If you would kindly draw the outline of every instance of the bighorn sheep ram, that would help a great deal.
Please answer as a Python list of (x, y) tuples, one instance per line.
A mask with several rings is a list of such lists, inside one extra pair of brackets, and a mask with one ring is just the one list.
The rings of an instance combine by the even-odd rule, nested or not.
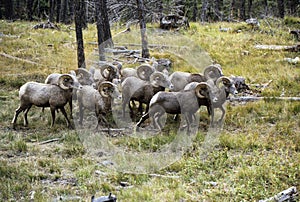
[[(166, 59), (161, 59), (155, 60), (157, 59), (153, 58), (149, 61), (152, 62), (152, 66), (156, 71), (161, 72), (167, 75), (169, 75), (170, 67), (171, 69), (171, 64), (170, 60)], [(123, 82), (126, 78), (131, 76), (138, 77), (137, 73), (137, 69), (131, 68), (125, 68), (121, 70), (121, 81)]]
[(132, 109), (130, 105), (130, 101), (137, 101), (140, 103), (139, 107), (139, 111), (142, 112), (142, 103), (146, 105), (146, 113), (149, 108), (149, 104), (151, 99), (157, 92), (166, 90), (165, 88), (173, 89), (173, 85), (169, 80), (168, 76), (160, 72), (155, 71), (155, 69), (149, 65), (145, 64), (138, 67), (137, 70), (137, 74), (139, 78), (135, 77), (129, 77), (125, 79), (122, 83), (122, 100), (123, 98), (122, 105), (123, 117), (125, 117), (125, 109), (127, 104), (132, 114)]
[(79, 83), (82, 85), (94, 85), (95, 82), (93, 77), (94, 71), (92, 70), (89, 71), (84, 68), (79, 68), (75, 70), (71, 70), (70, 73), (71, 75), (76, 76), (76, 79), (77, 77)]
[(187, 123), (187, 132), (190, 133), (190, 126), (192, 122), (192, 116), (196, 113), (200, 106), (207, 102), (210, 103), (211, 96), (210, 93), (210, 89), (209, 85), (205, 82), (201, 82), (196, 85), (194, 89), (185, 91), (177, 92), (159, 92), (153, 96), (150, 102), (150, 107), (148, 113), (144, 114), (136, 126), (139, 127), (144, 121), (150, 117), (153, 122), (155, 128), (162, 129), (162, 124), (161, 126), (160, 120), (161, 116), (165, 113), (174, 114), (183, 114)]
[[(94, 72), (94, 79), (97, 83), (97, 86), (101, 84), (102, 82), (107, 81), (111, 82), (115, 84), (119, 84), (120, 82), (120, 73), (122, 66), (122, 64), (120, 63), (115, 63), (112, 64), (104, 62), (101, 62), (100, 67), (101, 68), (91, 68), (90, 71)], [(117, 65), (115, 66), (114, 64), (115, 64)]]
[(17, 120), (18, 115), (22, 112), (24, 112), (24, 126), (28, 126), (27, 114), (30, 109), (33, 105), (40, 107), (50, 107), (52, 117), (52, 121), (51, 128), (54, 124), (55, 118), (55, 110), (60, 109), (64, 116), (67, 122), (67, 126), (71, 128), (71, 125), (64, 108), (65, 104), (72, 98), (72, 89), (80, 87), (78, 83), (74, 83), (73, 78), (69, 75), (61, 75), (58, 80), (58, 85), (46, 84), (34, 82), (28, 82), (23, 85), (19, 91), (19, 97), (21, 102), (19, 107), (16, 109), (14, 117), (12, 121), (13, 128), (15, 128)]
[[(45, 83), (48, 84), (59, 85), (59, 78), (64, 74), (55, 73), (53, 73), (49, 75), (48, 76), (45, 80)], [(72, 111), (73, 113), (72, 109), (73, 109), (72, 105), (72, 101), (74, 96), (71, 96), (69, 101), (68, 99), (68, 101), (70, 109), (70, 116), (72, 119)], [(76, 76), (77, 75), (70, 74), (66, 74), (64, 75), (68, 75), (72, 77), (73, 81), (76, 85), (79, 85), (79, 82)], [(81, 80), (82, 81), (82, 76), (79, 77)], [(74, 95), (76, 91), (74, 91), (72, 95)], [(86, 82), (82, 82), (83, 83), (87, 82), (86, 81), (87, 80), (83, 80)]]
[[(204, 103), (203, 105), (207, 106), (208, 112), (211, 116), (210, 124), (213, 128), (214, 124), (214, 109), (219, 108), (222, 112), (222, 114), (219, 120), (218, 119), (218, 124), (222, 123), (222, 121), (225, 115), (225, 110), (223, 106), (226, 100), (230, 93), (231, 94), (235, 95), (238, 93), (235, 86), (233, 81), (229, 78), (225, 76), (221, 76), (223, 77), (218, 78), (215, 85), (213, 84), (209, 84), (211, 91), (212, 96), (213, 98), (211, 101), (211, 103), (207, 103), (207, 105)], [(191, 83), (184, 88), (184, 90), (190, 90), (195, 89), (195, 83)]]
[(112, 116), (112, 103), (114, 98), (122, 99), (121, 98), (121, 94), (118, 89), (118, 87), (114, 84), (110, 82), (105, 81), (100, 84), (97, 90), (90, 86), (83, 86), (83, 87), (77, 94), (78, 98), (79, 110), (79, 124), (82, 125), (84, 109), (87, 109), (91, 111), (94, 111), (98, 119), (98, 124), (96, 128), (100, 128), (99, 127), (102, 123), (106, 125), (108, 127), (112, 126), (111, 125), (107, 119), (107, 117)]
[(177, 92), (183, 90), (186, 85), (191, 82), (205, 82), (209, 80), (213, 80), (215, 82), (219, 77), (223, 76), (222, 69), (221, 71), (221, 66), (217, 64), (216, 64), (206, 67), (203, 74), (195, 73), (190, 73), (177, 71), (171, 74), (169, 78), (170, 78), (170, 80), (174, 85), (174, 87), (172, 91)]

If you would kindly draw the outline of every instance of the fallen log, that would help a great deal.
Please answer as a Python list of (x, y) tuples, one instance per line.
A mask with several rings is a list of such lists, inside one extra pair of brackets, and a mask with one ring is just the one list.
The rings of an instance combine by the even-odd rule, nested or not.
[(27, 63), (35, 65), (41, 65), (37, 63), (29, 60), (24, 59), (9, 55), (4, 53), (0, 53), (1, 56), (15, 60), (21, 61)]
[(296, 187), (291, 187), (281, 192), (270, 198), (263, 200), (259, 200), (259, 202), (288, 202), (288, 201), (290, 202), (297, 201), (296, 197), (298, 196), (297, 190)]
[(295, 52), (299, 52), (300, 48), (300, 44), (295, 45), (288, 46), (280, 45), (255, 45), (254, 48), (260, 50), (276, 50), (274, 51), (279, 50), (286, 51)]
[(246, 96), (243, 96), (239, 97), (234, 97), (229, 99), (230, 102), (247, 102), (263, 100), (269, 101), (272, 100), (276, 100), (293, 101), (300, 101), (300, 97), (262, 97)]

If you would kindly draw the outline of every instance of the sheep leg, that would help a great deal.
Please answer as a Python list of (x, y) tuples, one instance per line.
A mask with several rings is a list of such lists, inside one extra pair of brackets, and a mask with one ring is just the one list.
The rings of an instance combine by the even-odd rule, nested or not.
[(149, 117), (149, 113), (145, 113), (141, 118), (137, 124), (137, 125), (135, 126), (140, 127), (140, 125), (146, 121)]
[(84, 110), (82, 104), (79, 104), (79, 124), (81, 127), (83, 120), (83, 116)]
[(190, 125), (192, 121), (192, 115), (190, 113), (186, 113), (185, 116), (186, 121), (187, 125), (187, 133), (190, 133)]
[(50, 108), (52, 119), (51, 127), (55, 126), (54, 125), (55, 117), (55, 113), (56, 109), (54, 107), (50, 107)]
[(127, 98), (125, 98), (122, 103), (122, 114), (124, 119), (125, 117), (125, 109), (127, 104), (129, 103), (129, 105), (131, 104), (129, 102), (131, 101)]
[(64, 108), (65, 107), (61, 107), (60, 109), (64, 116), (67, 122), (67, 126), (68, 128), (72, 128), (72, 126), (69, 119), (68, 120), (67, 114)]
[(163, 127), (161, 123), (160, 124), (160, 119), (163, 114), (164, 113), (158, 112), (154, 115), (153, 121), (154, 119), (154, 127), (159, 129), (161, 131)]
[(29, 111), (32, 106), (33, 105), (31, 105), (26, 108), (28, 109), (25, 109), (24, 114), (24, 126), (27, 127), (28, 126), (28, 122), (27, 115)]
[(211, 116), (210, 127), (214, 127), (214, 108), (211, 108)]
[(72, 97), (69, 102), (70, 114), (70, 118), (73, 119), (72, 105)]
[(221, 118), (218, 120), (218, 125), (221, 125), (223, 119), (225, 115), (225, 108), (224, 110), (223, 106), (221, 106), (220, 109), (222, 112)]
[(13, 124), (13, 128), (15, 129), (16, 122), (19, 114), (27, 108), (28, 107), (21, 106), (21, 105), (16, 109), (15, 114), (11, 123)]

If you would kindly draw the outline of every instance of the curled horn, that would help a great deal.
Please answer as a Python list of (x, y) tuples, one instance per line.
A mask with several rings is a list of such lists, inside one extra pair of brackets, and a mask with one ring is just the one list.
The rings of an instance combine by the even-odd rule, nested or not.
[(216, 85), (218, 88), (221, 82), (225, 85), (229, 85), (231, 82), (230, 78), (225, 76), (221, 76), (221, 77), (217, 79), (216, 84)]
[(206, 90), (204, 91), (208, 91), (209, 89), (209, 85), (205, 82), (201, 82), (196, 86), (195, 90), (195, 94), (196, 92), (197, 97), (202, 98), (206, 98), (207, 96), (202, 94), (201, 91)]
[(104, 91), (104, 88), (108, 87), (109, 88), (114, 87), (114, 84), (110, 82), (109, 82), (105, 81), (107, 82), (103, 82), (99, 85), (98, 89), (98, 93), (99, 92), (101, 96), (105, 97), (109, 97), (109, 94)]
[(204, 73), (205, 78), (208, 79), (216, 79), (222, 76), (223, 76), (222, 69), (221, 71), (221, 66), (218, 64), (213, 64), (215, 65), (211, 65), (205, 68)]
[[(103, 64), (105, 65), (101, 66), (100, 71), (101, 71), (101, 75), (104, 77), (102, 78), (109, 79), (110, 71), (111, 73), (113, 71), (117, 68), (115, 66), (108, 64)], [(105, 74), (105, 70), (107, 70), (109, 73), (108, 75)]]
[(159, 72), (153, 72), (155, 73), (151, 74), (149, 79), (151, 84), (154, 86), (158, 87), (159, 85), (158, 86), (157, 81), (158, 77), (160, 81), (163, 81), (165, 76), (163, 73)]
[(64, 74), (60, 76), (58, 82), (59, 87), (65, 90), (71, 89), (73, 86), (73, 82), (74, 82), (73, 78), (69, 75)]
[(137, 74), (140, 79), (145, 80), (149, 80), (151, 75), (155, 70), (153, 67), (147, 64), (142, 64), (144, 65), (140, 65), (137, 69)]

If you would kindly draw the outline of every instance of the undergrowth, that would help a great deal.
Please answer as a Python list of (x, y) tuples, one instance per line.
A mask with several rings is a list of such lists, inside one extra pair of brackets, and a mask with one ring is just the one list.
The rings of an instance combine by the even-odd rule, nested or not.
[[(101, 158), (105, 153), (98, 151), (93, 153), (82, 140), (86, 132), (66, 129), (65, 121), (59, 112), (54, 128), (50, 128), (50, 113), (47, 108), (43, 113), (40, 108), (33, 107), (28, 116), (29, 128), (22, 127), (22, 117), (19, 118), (17, 130), (12, 130), (10, 122), (19, 103), (18, 96), (18, 88), (28, 81), (43, 82), (48, 74), (53, 72), (64, 73), (77, 67), (75, 34), (73, 25), (59, 25), (62, 30), (31, 29), (36, 22), (12, 22), (0, 21), (0, 30), (5, 35), (0, 37), (0, 104), (1, 108), (0, 117), (0, 199), (6, 201), (45, 201), (57, 200), (61, 197), (76, 201), (88, 201), (92, 195), (98, 196), (106, 195), (110, 192), (118, 196), (118, 201), (255, 201), (268, 198), (292, 186), (299, 188), (300, 158), (300, 102), (271, 100), (245, 103), (228, 103), (225, 121), (222, 129), (217, 132), (217, 144), (210, 145), (209, 139), (211, 134), (207, 125), (209, 120), (205, 110), (201, 110), (200, 128), (191, 145), (178, 160), (152, 173), (130, 173), (117, 170), (111, 167), (109, 159), (104, 162)], [(205, 24), (191, 23), (191, 28), (187, 30), (164, 32), (160, 43), (176, 45), (187, 46), (189, 49), (151, 49), (151, 56), (171, 59), (173, 71), (203, 72), (201, 67), (213, 61), (221, 64), (225, 75), (243, 76), (253, 90), (257, 84), (263, 84), (273, 80), (266, 89), (256, 89), (263, 96), (271, 96), (300, 97), (300, 65), (287, 63), (284, 58), (294, 58), (300, 55), (295, 52), (257, 50), (253, 47), (258, 44), (277, 45), (294, 45), (296, 40), (288, 33), (289, 29), (296, 29), (300, 19), (285, 18), (284, 22), (273, 19), (262, 20), (260, 28), (254, 30), (243, 23), (225, 23)], [(97, 136), (106, 139), (115, 146), (134, 152), (155, 152), (160, 150), (162, 146), (174, 140), (178, 125), (170, 124), (163, 132), (150, 138), (140, 139), (126, 135), (113, 137)], [(94, 56), (95, 42), (97, 38), (95, 25), (90, 25), (84, 32), (84, 36), (88, 67), (92, 65)], [(122, 27), (111, 27), (115, 40), (130, 40), (130, 34), (117, 37)], [(197, 53), (203, 51), (208, 53), (206, 62), (193, 60), (195, 55), (185, 56), (193, 52)], [(53, 143), (40, 144), (48, 139), (56, 139)], [(139, 65), (123, 63), (124, 67), (133, 67)], [(229, 28), (227, 32), (219, 32), (220, 27)], [(96, 148), (98, 143), (93, 142)]]

